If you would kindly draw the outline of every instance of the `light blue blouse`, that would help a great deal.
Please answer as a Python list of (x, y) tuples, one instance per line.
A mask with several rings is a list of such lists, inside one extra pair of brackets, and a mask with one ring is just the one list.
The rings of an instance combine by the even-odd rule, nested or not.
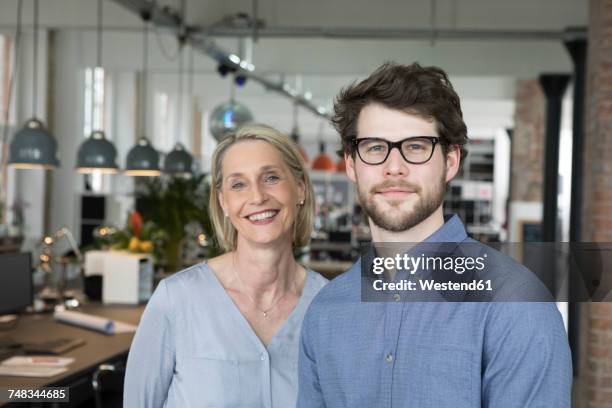
[(264, 346), (224, 289), (214, 273), (206, 263), (201, 263), (161, 281), (145, 309), (129, 353), (124, 391), (124, 406), (137, 408), (170, 407), (184, 408), (195, 407), (246, 407), (287, 408), (296, 406), (298, 386), (297, 365), (301, 324), (310, 302), (327, 281), (321, 275), (309, 270), (300, 300), (285, 322), (268, 345)]

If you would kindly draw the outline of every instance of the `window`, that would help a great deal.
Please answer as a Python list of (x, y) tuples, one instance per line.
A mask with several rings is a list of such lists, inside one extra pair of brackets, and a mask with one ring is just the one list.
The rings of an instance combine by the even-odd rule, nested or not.
[[(104, 130), (107, 139), (112, 140), (110, 105), (112, 100), (111, 89), (111, 77), (102, 67), (86, 68), (84, 82), (84, 109), (83, 132), (84, 138), (88, 138), (93, 130)], [(112, 181), (110, 177), (99, 172), (95, 172), (85, 176), (85, 190), (95, 193), (108, 193), (112, 185)]]
[[(85, 72), (85, 84), (84, 101), (85, 105), (84, 114), (84, 137), (89, 137), (92, 130), (103, 129), (106, 122), (105, 96), (105, 71), (101, 68), (87, 68)], [(95, 92), (95, 100), (93, 95)]]

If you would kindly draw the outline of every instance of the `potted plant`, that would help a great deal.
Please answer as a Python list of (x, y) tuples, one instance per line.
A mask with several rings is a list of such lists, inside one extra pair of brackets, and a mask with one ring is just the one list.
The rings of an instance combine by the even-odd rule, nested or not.
[(214, 243), (212, 226), (208, 211), (208, 202), (210, 189), (204, 174), (190, 178), (169, 177), (145, 178), (137, 181), (135, 194), (136, 198), (136, 208), (141, 213), (143, 218), (155, 224), (163, 234), (160, 244), (160, 262), (166, 272), (175, 272), (182, 267), (182, 257), (183, 247), (188, 236), (187, 226), (192, 223), (197, 223), (201, 231), (209, 237), (208, 241), (212, 247), (212, 255), (217, 251)]

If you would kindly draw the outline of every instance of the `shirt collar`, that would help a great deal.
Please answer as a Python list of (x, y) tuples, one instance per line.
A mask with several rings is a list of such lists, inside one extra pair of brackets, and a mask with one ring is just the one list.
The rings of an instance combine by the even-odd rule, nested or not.
[(458, 215), (454, 214), (449, 214), (444, 217), (445, 222), (442, 226), (423, 241), (424, 242), (461, 242), (467, 239), (468, 236), (464, 226)]

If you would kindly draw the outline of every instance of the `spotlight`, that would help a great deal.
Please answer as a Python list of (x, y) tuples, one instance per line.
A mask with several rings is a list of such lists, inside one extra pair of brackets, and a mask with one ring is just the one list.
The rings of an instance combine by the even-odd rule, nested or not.
[(236, 75), (235, 80), (236, 85), (240, 87), (241, 87), (245, 85), (247, 81), (247, 77), (243, 75)]
[(230, 72), (230, 68), (227, 66), (223, 64), (220, 64), (217, 68), (217, 72), (223, 77), (224, 77)]

